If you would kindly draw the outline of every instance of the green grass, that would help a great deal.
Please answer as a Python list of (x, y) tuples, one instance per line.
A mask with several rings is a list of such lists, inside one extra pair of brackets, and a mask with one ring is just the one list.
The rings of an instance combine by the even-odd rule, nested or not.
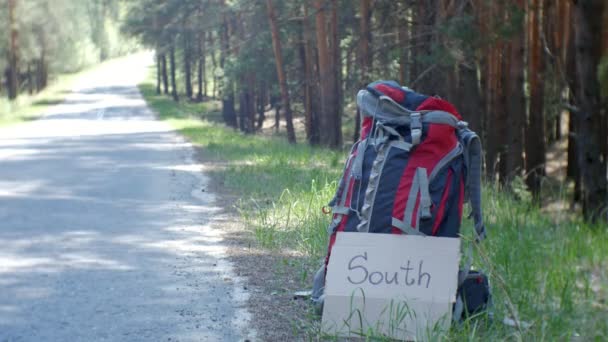
[(20, 94), (16, 100), (10, 101), (4, 97), (0, 99), (0, 126), (18, 123), (20, 122), (33, 120), (40, 116), (50, 106), (61, 103), (69, 92), (73, 83), (79, 76), (79, 74), (69, 74), (67, 75), (61, 75), (51, 82), (51, 85), (38, 94), (30, 95), (26, 93)]
[[(440, 339), (485, 341), (490, 340), (569, 340), (578, 335), (581, 341), (608, 341), (608, 229), (604, 226), (591, 226), (569, 215), (545, 215), (527, 200), (517, 200), (489, 185), (484, 192), (484, 205), (489, 237), (477, 250), (475, 265), (490, 275), (494, 298), (494, 319), (490, 321), (485, 317), (472, 319), (453, 329)], [(215, 158), (225, 163), (226, 168), (215, 175), (229, 189), (240, 195), (239, 210), (261, 245), (270, 249), (293, 249), (305, 257), (302, 284), (308, 286), (313, 267), (325, 253), (327, 239), (326, 228), (330, 218), (320, 211), (332, 196), (341, 171), (345, 153), (309, 147), (304, 144), (293, 146), (287, 144), (284, 139), (244, 135), (205, 119), (208, 105), (179, 102), (178, 106), (167, 97), (154, 95), (153, 76), (147, 83), (141, 84), (140, 88), (148, 102), (159, 114), (161, 118), (168, 121), (180, 132), (205, 149)], [(519, 329), (506, 326), (501, 323), (502, 319), (516, 314), (520, 320), (531, 324), (531, 328)], [(318, 322), (312, 322), (307, 334), (314, 336), (318, 333)], [(366, 334), (367, 339), (377, 339), (373, 331)], [(464, 231), (470, 231), (471, 222), (466, 221)]]

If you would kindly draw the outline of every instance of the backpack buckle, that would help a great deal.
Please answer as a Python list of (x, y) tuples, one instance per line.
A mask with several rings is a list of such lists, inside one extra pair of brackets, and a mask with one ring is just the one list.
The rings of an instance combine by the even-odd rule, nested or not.
[(419, 112), (415, 112), (410, 115), (410, 124), (411, 136), (412, 144), (415, 145), (419, 144), (421, 140), (422, 134), (422, 126), (421, 115)]

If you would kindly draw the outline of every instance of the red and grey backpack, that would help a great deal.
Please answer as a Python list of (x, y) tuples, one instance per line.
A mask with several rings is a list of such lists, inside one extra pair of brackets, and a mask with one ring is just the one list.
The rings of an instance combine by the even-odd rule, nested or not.
[[(478, 240), (484, 239), (485, 233), (481, 208), (481, 164), (482, 152), (479, 137), (470, 130), (452, 104), (439, 98), (419, 94), (392, 81), (379, 81), (370, 84), (357, 94), (357, 103), (362, 117), (360, 140), (354, 144), (347, 160), (335, 196), (329, 204), (332, 210), (332, 220), (328, 228), (330, 239), (325, 263), (316, 275), (313, 287), (313, 302), (322, 303), (326, 268), (337, 233), (342, 231), (351, 232), (406, 234), (452, 237), (459, 237), (463, 207), (466, 198), (470, 203)], [(460, 275), (459, 286), (469, 277), (470, 260)], [(458, 310), (463, 311), (457, 307), (454, 314), (460, 316)]]

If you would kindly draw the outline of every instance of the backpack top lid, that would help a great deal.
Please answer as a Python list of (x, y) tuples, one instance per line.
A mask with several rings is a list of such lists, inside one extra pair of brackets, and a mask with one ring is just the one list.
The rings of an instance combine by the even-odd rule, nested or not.
[(380, 80), (368, 84), (366, 88), (369, 92), (377, 96), (385, 95), (388, 96), (405, 108), (412, 111), (416, 110), (423, 102), (429, 98), (429, 96), (414, 92), (408, 88), (402, 87), (395, 81), (387, 80)]
[(435, 110), (439, 110), (447, 112), (455, 116), (460, 120), (462, 120), (462, 118), (454, 106), (450, 103), (440, 98), (426, 95), (418, 93), (406, 87), (401, 87), (397, 82), (389, 80), (381, 80), (370, 83), (365, 89), (377, 97), (384, 95), (389, 97), (406, 109), (410, 111)]

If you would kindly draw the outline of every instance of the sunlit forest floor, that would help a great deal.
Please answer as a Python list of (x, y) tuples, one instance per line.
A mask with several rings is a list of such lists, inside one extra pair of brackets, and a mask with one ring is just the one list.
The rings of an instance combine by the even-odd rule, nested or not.
[[(608, 273), (608, 235), (605, 227), (586, 224), (576, 215), (564, 210), (544, 213), (524, 195), (517, 199), (491, 185), (485, 185), (483, 202), (489, 229), (489, 238), (477, 249), (475, 266), (490, 274), (494, 298), (493, 319), (483, 316), (471, 319), (450, 331), (447, 338), (454, 340), (482, 340), (509, 339), (534, 340), (608, 340)], [(229, 192), (240, 198), (236, 205), (241, 217), (259, 246), (267, 250), (290, 255), (276, 266), (275, 279), (286, 283), (267, 305), (275, 305), (264, 310), (276, 310), (281, 313), (281, 322), (286, 322), (285, 338), (296, 336), (319, 337), (319, 319), (293, 301), (289, 291), (310, 286), (312, 274), (324, 256), (327, 242), (326, 228), (329, 218), (319, 210), (332, 197), (342, 166), (345, 153), (310, 147), (305, 144), (294, 146), (287, 145), (283, 137), (273, 135), (261, 136), (244, 135), (214, 122), (220, 115), (209, 103), (173, 102), (169, 97), (155, 95), (154, 80), (152, 73), (149, 80), (139, 86), (150, 106), (165, 120), (206, 151), (207, 163), (223, 163), (220, 170), (211, 172), (211, 176)], [(506, 326), (502, 321), (514, 318), (526, 323), (516, 327)], [(468, 232), (472, 230), (468, 221), (462, 231)], [(285, 307), (296, 308), (289, 312)], [(273, 127), (266, 127), (269, 134)]]

